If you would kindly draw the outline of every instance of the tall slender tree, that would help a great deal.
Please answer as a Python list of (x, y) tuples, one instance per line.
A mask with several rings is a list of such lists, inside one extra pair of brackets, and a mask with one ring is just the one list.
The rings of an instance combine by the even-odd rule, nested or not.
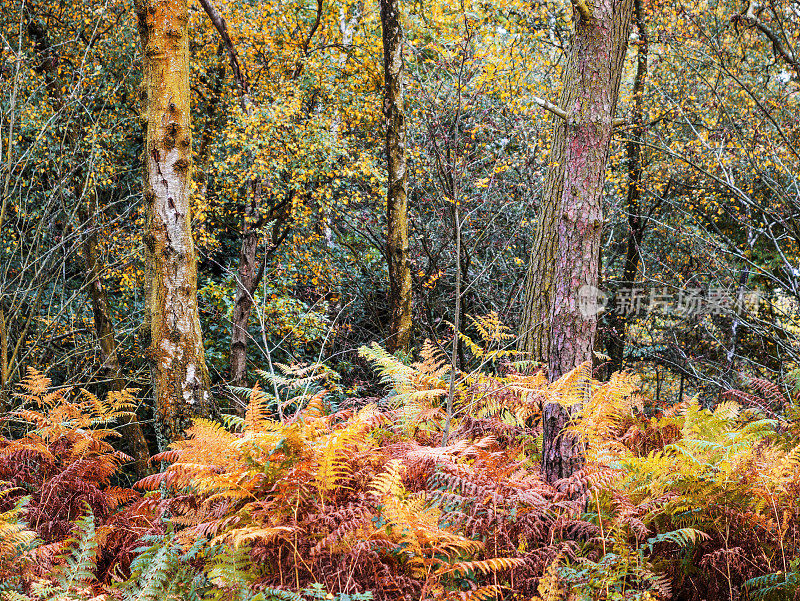
[(208, 414), (210, 409), (209, 382), (198, 315), (196, 257), (191, 231), (190, 196), (192, 164), (190, 114), (188, 18), (187, 0), (135, 0), (143, 56), (143, 82), (140, 95), (144, 105), (143, 116), (146, 123), (146, 139), (143, 156), (144, 194), (148, 209), (147, 228), (144, 238), (148, 258), (146, 302), (150, 339), (148, 353), (151, 361), (155, 399), (156, 423), (162, 437), (161, 444), (181, 437), (192, 416)]
[[(260, 268), (255, 261), (261, 236), (260, 227), (263, 222), (258, 213), (262, 192), (261, 180), (257, 178), (248, 181), (244, 215), (241, 229), (242, 241), (240, 247), (232, 325), (230, 352), (230, 381), (233, 386), (244, 386), (246, 382), (246, 373), (248, 338), (248, 324), (255, 292), (263, 275), (263, 263)], [(245, 63), (241, 61), (235, 46), (230, 36), (226, 20), (216, 9), (211, 0), (199, 0), (219, 35), (228, 55), (232, 73), (238, 89), (240, 104), (245, 114), (252, 117), (255, 107), (250, 95), (250, 82)]]
[(389, 302), (391, 314), (390, 331), (386, 347), (390, 350), (409, 350), (412, 330), (412, 287), (409, 248), (407, 191), (408, 183), (406, 152), (406, 129), (405, 118), (402, 45), (403, 37), (399, 5), (399, 0), (381, 0), (380, 9), (383, 36), (385, 85), (383, 110), (386, 121), (385, 143), (388, 177), (387, 206), (387, 257), (389, 276)]
[[(632, 125), (626, 144), (626, 164), (628, 175), (628, 186), (626, 198), (626, 210), (629, 229), (626, 244), (626, 252), (621, 285), (629, 287), (633, 285), (641, 262), (641, 246), (644, 239), (647, 220), (641, 206), (643, 169), (641, 153), (641, 144), (645, 133), (644, 116), (644, 95), (648, 69), (648, 57), (649, 41), (645, 24), (641, 0), (634, 0), (634, 21), (637, 33), (637, 65), (633, 88), (633, 108), (631, 117)], [(614, 311), (609, 317), (609, 332), (607, 348), (610, 359), (609, 372), (617, 371), (622, 368), (625, 348), (627, 317), (624, 313)]]
[[(103, 262), (100, 254), (97, 216), (101, 209), (97, 201), (97, 191), (90, 183), (91, 160), (81, 152), (81, 141), (90, 129), (81, 118), (83, 112), (70, 110), (68, 100), (62, 92), (57, 79), (62, 60), (51, 41), (47, 30), (40, 21), (31, 19), (27, 28), (40, 62), (38, 69), (43, 76), (48, 100), (54, 112), (63, 115), (64, 122), (62, 142), (62, 153), (74, 152), (77, 160), (66, 187), (75, 205), (75, 212), (78, 219), (82, 254), (87, 277), (86, 288), (92, 309), (95, 334), (99, 345), (102, 375), (107, 379), (109, 388), (122, 391), (127, 385), (118, 359), (116, 335), (106, 288), (103, 283)], [(149, 459), (149, 450), (137, 417), (133, 415), (123, 418), (121, 429), (136, 472), (140, 477), (146, 475)]]
[[(579, 290), (585, 286), (597, 286), (602, 215), (601, 202), (608, 154), (623, 64), (627, 49), (633, 0), (598, 0), (591, 5), (584, 0), (573, 0), (575, 28), (563, 76), (564, 85), (556, 115), (550, 164), (528, 275), (520, 346), (548, 366), (549, 377), (554, 380), (591, 358), (597, 324), (595, 315), (582, 313), (579, 301)], [(568, 476), (581, 467), (583, 460), (578, 438), (563, 431), (576, 407), (570, 410), (551, 403), (545, 407), (543, 418), (544, 435), (542, 461), (544, 475), (550, 482)]]

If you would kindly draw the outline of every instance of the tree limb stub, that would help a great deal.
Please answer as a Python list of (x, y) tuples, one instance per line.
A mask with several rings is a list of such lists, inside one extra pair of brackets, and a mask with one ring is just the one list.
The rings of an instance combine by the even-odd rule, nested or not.
[(573, 0), (573, 5), (576, 10), (580, 15), (582, 20), (589, 21), (593, 19), (593, 13), (591, 7), (587, 4), (586, 0)]
[[(560, 107), (544, 99), (537, 97), (532, 97), (533, 102), (540, 107), (545, 109), (560, 118), (566, 120), (568, 119), (568, 114)], [(611, 122), (614, 127), (625, 125), (629, 122), (624, 118), (616, 118)]]

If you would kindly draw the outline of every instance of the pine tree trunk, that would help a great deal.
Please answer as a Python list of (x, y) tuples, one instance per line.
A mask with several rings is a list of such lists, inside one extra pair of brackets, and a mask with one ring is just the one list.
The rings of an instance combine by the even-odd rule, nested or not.
[(383, 35), (385, 84), (384, 113), (386, 120), (386, 148), (388, 175), (387, 210), (387, 256), (389, 276), (389, 304), (391, 313), (390, 332), (387, 344), (388, 351), (409, 350), (412, 328), (412, 289), (408, 231), (407, 198), (408, 178), (406, 160), (406, 130), (405, 123), (402, 44), (403, 37), (398, 0), (381, 0), (380, 10)]
[[(550, 379), (554, 380), (591, 358), (597, 324), (596, 316), (583, 316), (578, 303), (578, 291), (583, 285), (598, 286), (598, 259), (602, 221), (601, 203), (607, 159), (622, 69), (627, 47), (633, 0), (599, 0), (591, 7), (581, 0), (575, 0), (576, 27), (563, 77), (564, 86), (559, 105), (567, 114), (567, 118), (556, 121), (544, 198), (530, 265), (521, 335), (522, 348), (547, 365)], [(568, 410), (556, 405), (548, 405), (543, 416), (544, 433), (542, 463), (544, 476), (551, 482), (568, 476), (582, 465), (582, 455), (577, 438), (562, 431), (578, 407)]]
[(198, 315), (196, 259), (191, 231), (190, 198), (192, 158), (191, 145), (187, 0), (136, 0), (144, 66), (141, 95), (147, 127), (145, 149), (143, 156), (144, 193), (148, 208), (147, 229), (144, 240), (148, 253), (147, 306), (150, 334), (149, 357), (151, 361), (154, 388), (156, 423), (161, 435), (160, 445), (181, 438), (193, 417), (208, 415), (210, 410), (209, 382)]

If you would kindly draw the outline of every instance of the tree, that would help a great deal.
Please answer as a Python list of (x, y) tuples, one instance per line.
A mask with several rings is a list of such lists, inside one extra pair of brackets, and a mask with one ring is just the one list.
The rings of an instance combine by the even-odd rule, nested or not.
[[(246, 367), (248, 335), (247, 328), (255, 292), (264, 273), (263, 262), (260, 269), (256, 263), (256, 255), (260, 238), (259, 228), (262, 222), (257, 215), (261, 194), (261, 180), (255, 177), (248, 182), (244, 217), (242, 225), (242, 239), (239, 255), (239, 265), (237, 273), (230, 351), (230, 383), (235, 386), (242, 386), (246, 384)], [(242, 110), (248, 116), (252, 116), (254, 108), (250, 95), (250, 84), (246, 66), (240, 61), (238, 53), (228, 32), (227, 22), (215, 8), (211, 0), (201, 0), (201, 4), (218, 33), (228, 54), (231, 70), (238, 89)]]
[(407, 203), (408, 177), (406, 159), (406, 135), (402, 51), (403, 37), (398, 0), (381, 0), (380, 10), (383, 35), (384, 67), (385, 86), (384, 91), (384, 113), (386, 120), (385, 147), (388, 173), (387, 200), (387, 239), (386, 246), (389, 277), (389, 304), (391, 313), (390, 332), (387, 344), (389, 351), (409, 349), (412, 326), (412, 289), (409, 247)]
[[(633, 287), (641, 260), (641, 246), (644, 238), (647, 221), (641, 206), (643, 168), (642, 164), (641, 149), (645, 129), (644, 118), (644, 95), (648, 65), (647, 61), (649, 44), (641, 0), (634, 0), (634, 20), (638, 36), (637, 45), (637, 64), (633, 87), (633, 104), (632, 119), (633, 127), (629, 134), (625, 147), (628, 178), (626, 200), (627, 221), (629, 230), (626, 242), (625, 258), (621, 286)], [(622, 368), (625, 346), (627, 320), (626, 315), (615, 311), (610, 316), (609, 333), (607, 347), (610, 360), (609, 372), (618, 371)]]
[[(559, 117), (555, 122), (549, 170), (528, 275), (521, 335), (522, 349), (532, 354), (532, 358), (547, 363), (549, 378), (553, 381), (591, 358), (596, 330), (596, 316), (582, 314), (578, 300), (581, 286), (597, 286), (602, 216), (601, 201), (622, 69), (627, 47), (633, 0), (605, 0), (590, 7), (582, 0), (574, 0), (575, 28), (567, 63), (562, 76), (564, 85), (559, 104), (554, 111)], [(578, 407), (568, 410), (555, 403), (544, 408), (543, 423), (544, 431), (542, 461), (544, 475), (550, 482), (568, 476), (583, 465), (577, 437), (562, 432)]]
[(156, 424), (166, 442), (180, 438), (192, 416), (208, 414), (210, 406), (209, 384), (198, 314), (196, 261), (191, 229), (189, 200), (192, 168), (189, 83), (188, 16), (186, 0), (137, 0), (136, 7), (143, 54), (143, 82), (140, 95), (144, 103), (146, 138), (143, 156), (144, 194), (148, 206), (147, 229), (144, 238), (148, 259), (146, 319), (149, 323), (150, 335), (149, 349), (155, 398)]

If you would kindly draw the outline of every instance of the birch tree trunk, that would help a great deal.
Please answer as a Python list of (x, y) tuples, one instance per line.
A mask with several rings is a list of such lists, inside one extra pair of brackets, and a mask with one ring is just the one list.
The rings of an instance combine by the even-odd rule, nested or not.
[(188, 17), (186, 0), (135, 0), (143, 55), (143, 82), (141, 92), (146, 123), (146, 141), (143, 156), (144, 194), (148, 208), (147, 231), (143, 239), (148, 252), (147, 311), (151, 339), (148, 352), (151, 362), (155, 397), (156, 425), (160, 430), (160, 445), (181, 438), (192, 417), (207, 415), (210, 410), (209, 384), (198, 314), (196, 259), (191, 231), (190, 200), (192, 158), (190, 118), (189, 59), (187, 27)]
[[(554, 380), (591, 358), (597, 323), (595, 315), (584, 316), (579, 308), (578, 291), (584, 285), (597, 286), (602, 215), (601, 203), (607, 159), (623, 64), (627, 47), (633, 0), (598, 0), (592, 7), (582, 0), (574, 0), (576, 26), (563, 76), (564, 87), (559, 103), (567, 118), (556, 120), (544, 199), (529, 269), (520, 346), (548, 366), (550, 379)], [(576, 472), (583, 464), (579, 440), (563, 431), (578, 406), (568, 411), (555, 403), (544, 408), (542, 466), (545, 478), (552, 482)]]
[(385, 85), (383, 110), (386, 120), (386, 131), (385, 140), (388, 176), (387, 207), (387, 255), (389, 278), (389, 304), (391, 313), (390, 330), (387, 347), (390, 352), (409, 349), (412, 329), (412, 290), (407, 211), (408, 174), (407, 174), (402, 45), (403, 36), (398, 0), (381, 0), (380, 10), (383, 35)]

